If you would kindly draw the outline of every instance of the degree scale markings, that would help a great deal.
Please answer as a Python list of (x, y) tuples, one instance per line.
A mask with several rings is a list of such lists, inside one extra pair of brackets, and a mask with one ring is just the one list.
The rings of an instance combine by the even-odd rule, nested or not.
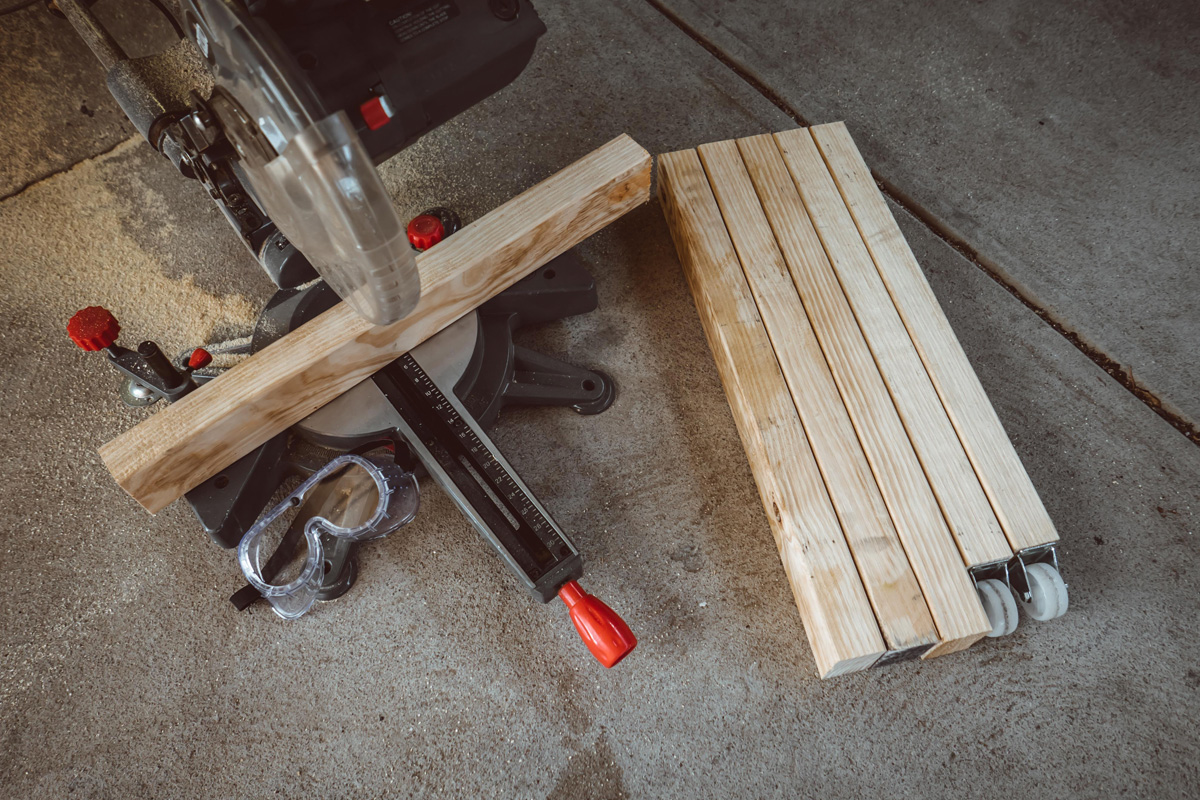
[(469, 505), (468, 516), (490, 542), (502, 550), (506, 561), (529, 585), (534, 585), (563, 561), (576, 555), (574, 547), (491, 443), (465, 418), (464, 414), (411, 355), (406, 354), (376, 375), (378, 383), (415, 439), (421, 444), (418, 453), (429, 470), (460, 505)]

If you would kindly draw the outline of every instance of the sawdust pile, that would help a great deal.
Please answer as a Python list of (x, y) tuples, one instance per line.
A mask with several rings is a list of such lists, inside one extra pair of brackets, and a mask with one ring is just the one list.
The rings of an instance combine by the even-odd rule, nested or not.
[[(132, 348), (141, 339), (154, 338), (168, 354), (220, 338), (245, 335), (253, 329), (257, 306), (238, 294), (220, 295), (198, 287), (191, 275), (169, 278), (170, 246), (157, 253), (138, 240), (130, 224), (148, 213), (135, 187), (122, 183), (124, 167), (118, 162), (135, 148), (148, 147), (140, 138), (133, 138), (104, 154), (39, 183), (0, 205), (0, 306), (8, 332), (60, 344), (53, 351), (75, 349), (65, 334), (66, 322), (77, 309), (98, 304), (110, 309), (122, 324), (121, 343)], [(118, 188), (133, 189), (122, 195)]]

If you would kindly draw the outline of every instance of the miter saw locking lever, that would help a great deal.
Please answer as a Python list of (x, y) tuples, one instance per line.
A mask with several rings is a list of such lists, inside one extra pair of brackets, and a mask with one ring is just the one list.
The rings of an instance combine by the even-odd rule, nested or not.
[(193, 372), (211, 363), (213, 357), (201, 347), (192, 352), (185, 367), (175, 367), (155, 342), (148, 340), (140, 343), (136, 351), (115, 344), (120, 330), (119, 322), (108, 310), (96, 305), (81, 310), (72, 317), (67, 326), (68, 336), (84, 351), (105, 351), (110, 364), (126, 378), (121, 391), (122, 399), (130, 406), (144, 406), (161, 399), (172, 403), (198, 387), (192, 376)]
[[(590, 651), (605, 667), (611, 667), (634, 649), (637, 640), (626, 623), (607, 605), (582, 590), (576, 580), (582, 575), (582, 556), (568, 536), (529, 489), (450, 386), (440, 385), (435, 375), (427, 371), (413, 353), (406, 353), (376, 373), (372, 380), (393, 410), (392, 424), (428, 472), (460, 509), (528, 591), (545, 603), (557, 596), (567, 605), (574, 626)], [(441, 233), (436, 215), (426, 213), (409, 224), (409, 239), (415, 248)]]

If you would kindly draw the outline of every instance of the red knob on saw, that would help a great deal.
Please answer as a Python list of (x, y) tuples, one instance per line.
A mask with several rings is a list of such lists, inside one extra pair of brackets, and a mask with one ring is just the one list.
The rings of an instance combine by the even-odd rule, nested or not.
[(407, 236), (413, 247), (419, 251), (425, 251), (445, 238), (445, 228), (442, 222), (438, 217), (431, 214), (422, 214), (412, 219), (407, 228)]
[(208, 351), (203, 348), (196, 348), (188, 359), (187, 366), (189, 370), (193, 370), (200, 369), (208, 365), (213, 361), (213, 357)]
[(579, 634), (595, 658), (607, 668), (611, 668), (636, 647), (637, 639), (623, 619), (602, 601), (584, 591), (573, 579), (562, 586), (557, 594), (567, 606), (572, 620)]
[(68, 322), (67, 333), (77, 346), (86, 351), (98, 351), (112, 346), (116, 341), (120, 328), (116, 319), (106, 308), (94, 306), (79, 310)]

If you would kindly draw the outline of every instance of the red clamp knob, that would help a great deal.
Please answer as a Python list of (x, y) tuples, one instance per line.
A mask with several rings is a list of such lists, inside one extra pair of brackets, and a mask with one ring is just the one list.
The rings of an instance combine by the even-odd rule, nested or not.
[(602, 601), (584, 591), (573, 579), (562, 586), (557, 594), (567, 606), (572, 620), (579, 634), (595, 658), (607, 668), (611, 668), (636, 647), (637, 639), (623, 619)]
[(213, 360), (213, 356), (206, 350), (202, 348), (196, 348), (188, 359), (187, 366), (189, 370), (193, 370), (200, 369), (210, 364)]
[(445, 227), (439, 218), (431, 214), (422, 214), (412, 219), (407, 228), (407, 236), (413, 247), (420, 251), (425, 251), (445, 238)]
[(67, 333), (77, 346), (86, 351), (98, 351), (112, 346), (117, 338), (120, 328), (116, 319), (106, 308), (94, 306), (79, 310), (68, 322)]

